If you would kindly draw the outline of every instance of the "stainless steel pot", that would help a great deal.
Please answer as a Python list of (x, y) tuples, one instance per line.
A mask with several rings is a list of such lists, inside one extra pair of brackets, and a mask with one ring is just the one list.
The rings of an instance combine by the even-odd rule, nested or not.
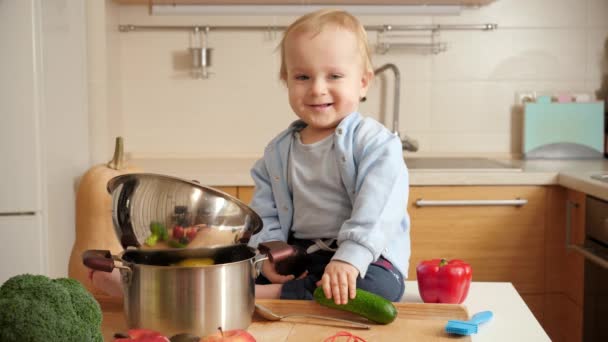
[[(188, 249), (165, 251), (128, 250), (118, 256), (111, 255), (109, 251), (93, 250), (86, 251), (83, 256), (83, 263), (93, 269), (110, 272), (115, 268), (120, 268), (124, 293), (124, 306), (128, 326), (154, 329), (168, 336), (180, 333), (189, 333), (201, 336), (214, 334), (220, 326), (223, 330), (246, 329), (251, 323), (255, 300), (254, 281), (257, 276), (255, 263), (266, 259), (254, 260), (256, 255), (255, 250), (243, 245), (214, 248)], [(170, 265), (186, 258), (207, 258), (215, 259), (216, 265), (189, 267)]]
[[(196, 182), (158, 174), (138, 173), (118, 176), (109, 181), (107, 187), (113, 202), (112, 217), (117, 237), (126, 250), (119, 255), (111, 255), (110, 251), (88, 250), (83, 255), (83, 263), (93, 269), (110, 272), (116, 267), (120, 270), (124, 295), (124, 307), (128, 326), (132, 328), (147, 328), (157, 330), (168, 336), (179, 333), (190, 333), (202, 336), (217, 332), (218, 326), (225, 330), (244, 329), (249, 326), (254, 309), (255, 251), (246, 245), (250, 237), (262, 228), (262, 220), (252, 209), (237, 199), (216, 189), (204, 186)], [(207, 258), (213, 258), (216, 264), (208, 266), (174, 266), (176, 262), (189, 258)]]

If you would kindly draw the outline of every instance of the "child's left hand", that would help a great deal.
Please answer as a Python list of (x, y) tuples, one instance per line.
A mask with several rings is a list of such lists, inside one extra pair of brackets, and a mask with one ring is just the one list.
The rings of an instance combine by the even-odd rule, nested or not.
[(333, 298), (336, 304), (347, 304), (349, 299), (354, 299), (356, 295), (356, 281), (359, 271), (352, 265), (346, 262), (336, 260), (332, 260), (326, 267), (323, 276), (316, 286), (322, 286), (324, 293), (327, 298)]

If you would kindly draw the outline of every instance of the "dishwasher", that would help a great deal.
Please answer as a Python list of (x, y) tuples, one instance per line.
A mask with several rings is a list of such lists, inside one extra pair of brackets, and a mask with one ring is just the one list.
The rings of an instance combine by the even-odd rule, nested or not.
[(583, 337), (583, 341), (589, 342), (594, 341), (608, 341), (608, 330), (606, 326), (606, 319), (608, 316), (608, 202), (591, 196), (586, 196), (585, 227), (585, 239), (584, 248), (585, 252), (584, 279)]

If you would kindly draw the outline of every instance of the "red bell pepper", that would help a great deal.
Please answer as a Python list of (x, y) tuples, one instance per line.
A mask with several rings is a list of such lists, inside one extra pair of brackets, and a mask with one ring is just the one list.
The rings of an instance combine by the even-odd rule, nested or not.
[(470, 265), (461, 260), (432, 259), (420, 262), (416, 267), (418, 287), (421, 297), (425, 303), (461, 303), (466, 299), (469, 289), (472, 276), (472, 270)]

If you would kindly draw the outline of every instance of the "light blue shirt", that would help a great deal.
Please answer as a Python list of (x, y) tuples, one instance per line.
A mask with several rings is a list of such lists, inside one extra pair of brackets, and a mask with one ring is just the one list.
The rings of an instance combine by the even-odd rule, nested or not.
[[(332, 259), (348, 262), (358, 269), (361, 277), (365, 276), (369, 264), (382, 256), (388, 260), (406, 277), (410, 259), (410, 221), (406, 210), (409, 191), (409, 183), (408, 172), (404, 162), (399, 138), (393, 134), (380, 123), (370, 118), (364, 118), (358, 113), (352, 113), (341, 121), (334, 133), (334, 153), (339, 166), (340, 177), (352, 203), (352, 213), (349, 219), (343, 222), (337, 237), (339, 247)], [(292, 196), (288, 186), (288, 160), (294, 132), (305, 127), (305, 123), (298, 120), (272, 140), (265, 149), (263, 158), (257, 161), (251, 170), (251, 174), (255, 183), (255, 192), (250, 206), (260, 215), (264, 224), (262, 231), (251, 238), (249, 245), (255, 248), (261, 242), (278, 240), (287, 241), (293, 221), (293, 205)]]

